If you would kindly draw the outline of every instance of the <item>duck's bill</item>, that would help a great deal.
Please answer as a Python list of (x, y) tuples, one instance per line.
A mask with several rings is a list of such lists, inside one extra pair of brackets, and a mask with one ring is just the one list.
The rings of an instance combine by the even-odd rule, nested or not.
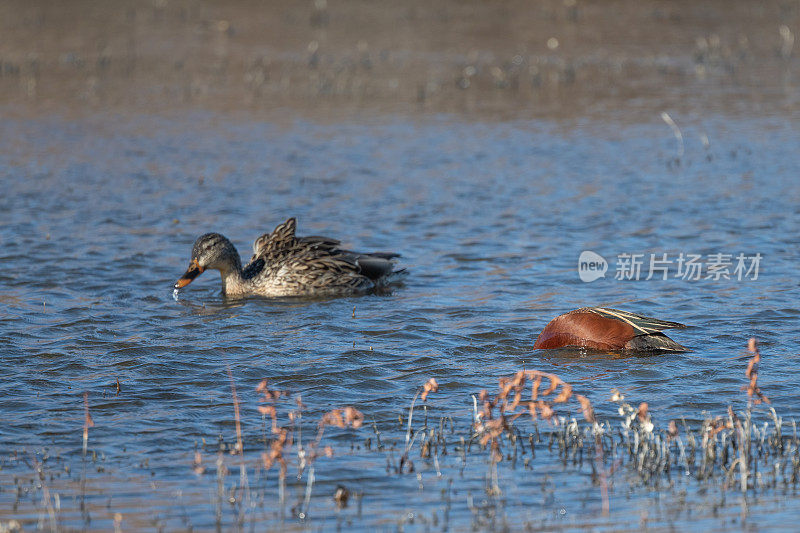
[(204, 269), (200, 267), (196, 260), (193, 260), (187, 270), (175, 284), (173, 288), (180, 289), (191, 283), (194, 279), (202, 273)]

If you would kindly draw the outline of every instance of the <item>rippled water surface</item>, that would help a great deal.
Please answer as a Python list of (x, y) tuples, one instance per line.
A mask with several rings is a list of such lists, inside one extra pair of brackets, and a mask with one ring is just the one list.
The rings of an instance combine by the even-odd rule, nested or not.
[[(685, 154), (660, 116), (641, 124), (518, 122), (475, 122), (449, 117), (321, 123), (241, 121), (210, 113), (171, 118), (123, 115), (7, 119), (0, 123), (2, 194), (0, 198), (0, 391), (3, 424), (0, 430), (0, 517), (19, 517), (32, 528), (49, 520), (35, 469), (43, 468), (51, 498), (60, 493), (60, 522), (67, 527), (112, 529), (116, 512), (124, 528), (235, 528), (241, 511), (245, 527), (432, 529), (480, 527), (679, 527), (692, 519), (711, 528), (764, 518), (798, 519), (800, 508), (793, 488), (751, 496), (748, 518), (743, 519), (738, 496), (709, 496), (698, 482), (663, 491), (629, 485), (624, 471), (615, 475), (608, 518), (600, 517), (600, 495), (588, 468), (562, 463), (542, 445), (533, 468), (503, 468), (500, 499), (486, 498), (486, 455), (476, 451), (463, 466), (455, 451), (441, 458), (443, 472), (417, 454), (413, 474), (392, 470), (402, 452), (408, 405), (420, 385), (433, 376), (441, 388), (427, 400), (429, 418), (449, 417), (468, 436), (473, 395), (522, 368), (553, 371), (593, 401), (600, 414), (613, 418), (617, 409), (607, 401), (612, 387), (621, 389), (632, 403), (646, 401), (659, 424), (683, 416), (689, 423), (745, 404), (746, 339), (758, 337), (764, 355), (759, 384), (786, 421), (800, 415), (797, 251), (800, 208), (800, 137), (791, 120), (780, 118), (674, 117), (683, 130)], [(329, 234), (354, 249), (397, 251), (409, 275), (388, 293), (326, 300), (224, 300), (216, 272), (207, 272), (173, 299), (171, 286), (186, 267), (194, 238), (210, 230), (224, 233), (249, 258), (251, 241), (290, 216), (298, 216), (299, 234)], [(669, 335), (692, 349), (689, 353), (639, 357), (531, 350), (536, 334), (557, 314), (585, 305), (606, 305), (692, 325)], [(256, 385), (262, 380), (290, 394), (284, 413), (302, 396), (305, 440), (314, 438), (318, 417), (333, 408), (354, 405), (366, 416), (365, 428), (325, 431), (335, 456), (318, 458), (305, 522), (300, 519), (308, 478), (296, 479), (296, 455), (290, 461), (285, 510), (279, 511), (277, 471), (258, 468), (265, 445)], [(757, 280), (614, 280), (618, 254), (678, 253), (763, 255)], [(229, 368), (240, 404), (247, 485), (254, 491), (244, 499), (239, 455), (217, 454), (220, 439), (228, 447), (237, 440)], [(587, 284), (578, 279), (577, 260), (582, 250), (594, 250), (610, 261), (606, 277)], [(92, 419), (86, 463), (81, 460), (85, 391)], [(338, 510), (331, 495), (340, 483), (352, 493), (348, 507)], [(195, 450), (202, 451), (202, 465), (192, 471)], [(387, 448), (375, 450), (377, 429)], [(700, 506), (687, 510), (687, 498)]]

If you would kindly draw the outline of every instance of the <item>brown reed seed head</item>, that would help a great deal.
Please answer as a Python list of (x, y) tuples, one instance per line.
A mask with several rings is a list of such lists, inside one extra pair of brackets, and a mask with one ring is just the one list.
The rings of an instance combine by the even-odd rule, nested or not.
[(268, 388), (268, 383), (267, 379), (263, 379), (256, 388), (256, 392), (262, 393), (264, 397), (261, 401), (274, 401), (278, 399), (282, 396), (286, 396), (288, 394), (284, 391), (276, 390), (272, 390)]
[(276, 410), (274, 406), (270, 405), (268, 406), (258, 406), (257, 408), (259, 412), (263, 415), (269, 415), (274, 418), (276, 414)]
[(353, 407), (349, 406), (344, 409), (344, 417), (346, 424), (349, 424), (352, 428), (356, 429), (360, 428), (363, 424), (364, 417), (363, 413), (362, 413)]
[[(532, 392), (531, 400), (537, 400), (539, 395), (546, 396), (555, 393), (560, 386), (562, 390), (554, 400), (557, 403), (562, 403), (568, 400), (572, 395), (572, 387), (554, 374), (533, 370), (523, 371), (528, 379), (533, 379)], [(540, 393), (539, 389), (543, 378), (547, 378), (549, 382), (548, 388)]]
[(284, 392), (276, 390), (268, 390), (263, 392), (265, 401), (273, 401), (279, 399), (282, 395), (286, 394)]
[(423, 391), (421, 395), (422, 402), (427, 400), (426, 399), (429, 393), (434, 393), (438, 391), (438, 384), (434, 378), (430, 378), (423, 386)]
[(528, 402), (528, 408), (530, 413), (533, 420), (536, 420), (538, 414), (543, 420), (550, 421), (555, 416), (555, 412), (552, 408), (548, 403), (541, 400)]
[(540, 400), (538, 406), (540, 410), (542, 418), (549, 421), (555, 416), (555, 412), (550, 405)]
[(320, 421), (320, 426), (335, 426), (340, 428), (344, 428), (345, 424), (341, 409), (335, 409), (328, 412), (323, 415)]
[(555, 398), (553, 400), (554, 403), (563, 403), (569, 400), (572, 395), (573, 390), (571, 385), (567, 384), (568, 383), (561, 382), (562, 388), (561, 393)]
[(516, 410), (516, 409), (520, 402), (521, 398), (521, 391), (519, 390), (515, 390), (515, 393), (514, 398), (511, 404), (503, 407), (503, 411), (507, 410), (512, 411)]
[[(568, 402), (573, 396), (573, 387), (554, 374), (533, 370), (524, 370), (516, 372), (513, 377), (504, 377), (499, 379), (499, 388), (497, 396), (492, 400), (484, 389), (477, 398), (483, 403), (483, 418), (489, 421), (492, 417), (492, 409), (499, 404), (500, 417), (505, 417), (506, 412), (514, 412), (520, 404), (526, 407), (534, 420), (538, 417), (551, 422), (555, 416), (553, 404)], [(589, 401), (583, 396), (576, 396), (581, 404), (581, 409), (584, 413), (584, 417), (591, 421), (595, 421), (594, 412)], [(523, 402), (522, 393), (529, 379), (531, 383), (531, 401)], [(543, 379), (547, 379), (549, 383), (546, 389), (540, 390)], [(552, 396), (545, 401), (539, 397)], [(510, 419), (517, 418), (517, 414)]]
[(286, 464), (283, 458), (283, 450), (285, 445), (287, 444), (288, 434), (287, 430), (281, 429), (277, 438), (271, 443), (269, 452), (263, 452), (261, 455), (265, 470), (269, 470), (273, 464), (277, 463), (281, 465), (282, 472), (285, 472)]
[(269, 415), (271, 419), (272, 425), (271, 429), (274, 434), (278, 434), (277, 419), (277, 412), (275, 407), (271, 405), (267, 406), (258, 406), (257, 408), (260, 413), (265, 416)]
[(495, 402), (487, 400), (483, 401), (482, 417), (486, 420), (493, 419), (493, 410)]
[(262, 452), (261, 455), (262, 460), (263, 464), (265, 470), (269, 470), (271, 467), (274, 461), (271, 454), (269, 454), (266, 452)]
[(363, 425), (364, 415), (360, 411), (350, 406), (348, 406), (343, 409), (335, 409), (328, 412), (323, 415), (319, 423), (321, 427), (328, 426), (335, 426), (340, 428), (344, 428), (349, 426), (355, 429), (359, 428)]
[(639, 406), (637, 412), (637, 416), (640, 422), (645, 422), (648, 417), (648, 410), (649, 406), (648, 406), (647, 402), (642, 402)]
[(552, 393), (557, 389), (559, 385), (561, 380), (554, 376), (547, 376), (550, 381), (550, 386), (544, 391), (542, 393), (543, 396), (546, 396)]
[(531, 399), (535, 401), (538, 397), (538, 392), (539, 388), (541, 385), (542, 379), (541, 375), (537, 374), (534, 378), (534, 381), (532, 385), (532, 394)]
[[(502, 377), (499, 381), (499, 385), (500, 391), (497, 399), (500, 401), (505, 401), (511, 392), (515, 392), (516, 397), (518, 398), (526, 381), (525, 371), (518, 371), (512, 378)], [(517, 398), (515, 405), (520, 401)]]
[(750, 338), (748, 342), (748, 350), (755, 355), (749, 360), (745, 375), (750, 380), (746, 388), (748, 397), (754, 404), (758, 404), (762, 402), (766, 403), (770, 403), (769, 399), (763, 393), (757, 385), (758, 375), (758, 366), (760, 362), (760, 353), (755, 338)]
[(501, 435), (506, 426), (505, 420), (501, 418), (497, 419), (491, 420), (484, 425), (484, 432), (480, 440), (481, 445), (485, 446), (490, 440), (493, 441)]
[(194, 459), (192, 464), (192, 468), (196, 475), (200, 475), (206, 470), (202, 465), (202, 456), (199, 451), (195, 451)]
[(668, 429), (668, 435), (670, 438), (674, 438), (678, 436), (678, 428), (676, 423), (674, 419), (669, 422)]
[(594, 411), (590, 401), (585, 396), (578, 394), (574, 395), (580, 404), (581, 411), (586, 421), (592, 423), (596, 422)]

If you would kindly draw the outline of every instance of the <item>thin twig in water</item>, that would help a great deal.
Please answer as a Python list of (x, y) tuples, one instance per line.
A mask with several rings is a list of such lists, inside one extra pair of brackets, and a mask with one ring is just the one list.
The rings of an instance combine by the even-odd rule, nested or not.
[(677, 154), (678, 158), (682, 157), (684, 153), (684, 146), (683, 137), (681, 131), (673, 120), (667, 112), (662, 112), (661, 115), (662, 120), (671, 128), (673, 133), (675, 137), (678, 142), (678, 150)]
[(226, 366), (227, 372), (230, 382), (234, 407), (235, 421), (237, 440), (236, 449), (231, 451), (231, 454), (243, 454), (243, 447), (241, 434), (240, 415), (239, 403), (235, 385), (229, 364), (226, 361)]

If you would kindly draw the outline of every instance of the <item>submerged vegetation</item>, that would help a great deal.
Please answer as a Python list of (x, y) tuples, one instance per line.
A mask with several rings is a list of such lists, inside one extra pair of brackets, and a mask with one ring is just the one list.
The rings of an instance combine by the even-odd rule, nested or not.
[[(439, 384), (432, 377), (417, 390), (395, 424), (380, 424), (352, 406), (334, 408), (312, 421), (301, 396), (271, 388), (266, 378), (256, 388), (262, 422), (260, 435), (242, 434), (240, 397), (229, 369), (236, 440), (229, 445), (221, 435), (216, 445), (202, 441), (185, 465), (195, 473), (198, 485), (212, 495), (216, 529), (266, 524), (302, 527), (330, 526), (331, 507), (338, 526), (379, 519), (381, 524), (418, 522), (428, 528), (449, 529), (451, 508), (466, 505), (474, 527), (500, 527), (521, 522), (505, 508), (504, 494), (517, 484), (541, 477), (545, 486), (555, 467), (586, 474), (590, 490), (597, 491), (596, 503), (589, 504), (589, 512), (600, 522), (613, 514), (621, 487), (685, 491), (692, 486), (716, 489), (724, 506), (725, 494), (742, 493), (741, 515), (747, 515), (747, 495), (772, 490), (796, 490), (800, 468), (800, 445), (794, 420), (788, 429), (758, 384), (759, 349), (754, 339), (749, 342), (750, 359), (746, 372), (747, 407), (738, 412), (730, 406), (725, 414), (704, 414), (700, 423), (682, 419), (657, 422), (644, 401), (635, 406), (615, 388), (608, 400), (616, 406), (616, 415), (602, 420), (591, 401), (555, 374), (526, 369), (499, 380), (498, 388), (472, 394), (469, 419), (453, 414), (459, 407), (428, 406), (428, 399), (439, 391)], [(67, 458), (51, 458), (46, 454), (17, 454), (3, 463), (4, 470), (25, 465), (33, 469), (33, 478), (15, 475), (12, 488), (6, 473), (2, 497), (6, 502), (13, 493), (13, 509), (22, 519), (0, 522), (2, 532), (27, 527), (56, 530), (89, 525), (99, 506), (100, 493), (93, 490), (89, 464), (102, 476), (105, 456), (89, 449), (92, 421), (89, 398), (84, 396), (84, 417), (80, 475), (75, 481)], [(425, 494), (427, 478), (445, 485), (440, 492), (441, 510), (428, 516), (413, 512), (383, 516), (380, 504), (371, 506), (365, 518), (364, 500), (376, 500), (375, 495), (365, 495), (363, 487), (370, 478), (384, 476), (415, 480), (416, 492)], [(333, 457), (351, 465), (352, 477), (339, 479), (319, 474)], [(115, 530), (124, 529), (125, 512), (115, 509), (110, 497), (104, 513), (112, 517)], [(58, 462), (73, 482), (65, 483), (50, 465)], [(357, 508), (357, 516), (343, 512), (352, 502)], [(190, 528), (194, 526), (187, 512), (183, 522)], [(397, 490), (410, 490), (406, 483), (398, 483)]]

